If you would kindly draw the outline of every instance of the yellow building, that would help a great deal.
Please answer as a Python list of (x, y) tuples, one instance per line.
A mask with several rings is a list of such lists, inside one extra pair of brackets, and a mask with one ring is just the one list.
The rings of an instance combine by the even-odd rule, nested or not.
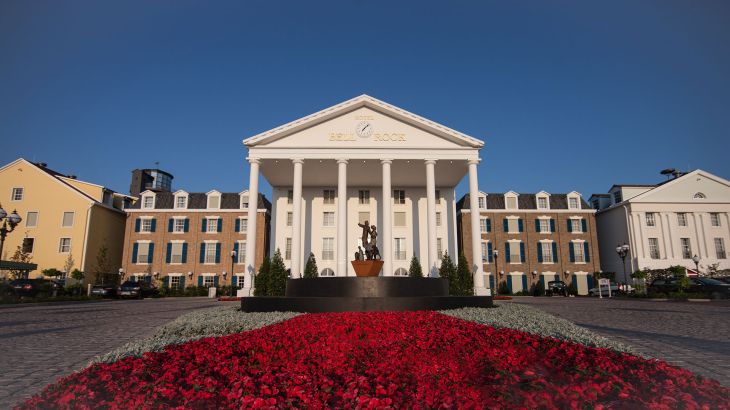
[[(38, 270), (31, 272), (30, 277), (39, 277), (43, 269), (54, 268), (64, 272), (72, 259), (73, 265), (70, 270), (77, 269), (87, 273), (86, 279), (97, 266), (97, 257), (102, 249), (106, 247), (109, 273), (117, 272), (121, 265), (125, 223), (124, 201), (130, 197), (114, 192), (102, 186), (78, 180), (75, 176), (61, 174), (50, 169), (43, 163), (33, 163), (21, 158), (0, 168), (0, 204), (9, 214), (15, 210), (23, 219), (12, 232), (7, 235), (0, 260), (11, 260), (19, 246), (32, 256), (31, 262), (38, 265)], [(9, 273), (0, 271), (0, 277), (5, 277)]]

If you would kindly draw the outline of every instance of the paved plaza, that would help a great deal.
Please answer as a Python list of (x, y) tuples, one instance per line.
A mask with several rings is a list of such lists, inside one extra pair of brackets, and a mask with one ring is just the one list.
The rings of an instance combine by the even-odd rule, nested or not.
[(719, 381), (730, 388), (730, 301), (694, 302), (674, 302), (628, 299), (517, 297), (513, 303), (524, 303), (566, 319), (590, 330), (633, 347), (639, 352), (687, 369), (699, 374)]
[[(3, 358), (0, 362), (0, 408), (9, 408), (27, 398), (58, 378), (85, 367), (92, 357), (108, 352), (130, 340), (145, 336), (157, 327), (193, 310), (219, 305), (215, 300), (204, 298), (169, 298), (159, 299), (47, 304), (12, 306), (0, 306), (0, 337), (3, 347)], [(571, 321), (605, 336), (632, 346), (640, 352), (669, 362), (720, 381), (730, 388), (730, 302), (711, 302), (699, 303), (587, 298), (544, 298), (520, 297), (513, 302), (528, 304)]]
[(202, 298), (167, 298), (162, 299), (128, 300), (115, 300), (95, 302), (70, 302), (0, 306), (0, 342), (3, 348), (2, 359), (0, 363), (0, 408), (9, 408), (34, 394), (60, 377), (84, 368), (94, 356), (106, 353), (133, 339), (137, 339), (149, 333), (155, 328), (193, 310), (219, 305), (214, 299)]

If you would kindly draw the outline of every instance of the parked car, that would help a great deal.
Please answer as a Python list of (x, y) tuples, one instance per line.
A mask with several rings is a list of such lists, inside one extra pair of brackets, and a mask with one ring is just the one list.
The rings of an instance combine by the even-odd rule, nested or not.
[(712, 278), (725, 283), (726, 283), (730, 284), (730, 276), (725, 276), (727, 277), (722, 277)]
[[(689, 287), (683, 291), (689, 294), (694, 294), (707, 295), (714, 299), (725, 299), (730, 298), (730, 283), (726, 283), (715, 279), (707, 278), (689, 278)], [(652, 282), (648, 289), (649, 294), (678, 292), (679, 290), (677, 278), (670, 278), (666, 279), (657, 279)]]
[(549, 281), (547, 286), (545, 290), (546, 296), (561, 295), (567, 298), (568, 294), (568, 286), (564, 282), (560, 281)]
[[(635, 289), (631, 285), (625, 284), (619, 284), (611, 281), (610, 285), (611, 295), (633, 293)], [(589, 296), (599, 296), (599, 286), (592, 288), (588, 291)], [(603, 286), (601, 290), (603, 296), (608, 296), (609, 290), (607, 286)]]
[(57, 296), (64, 293), (64, 288), (62, 283), (55, 281), (49, 281), (42, 279), (17, 279), (10, 282), (9, 284), (14, 290), (19, 297), (37, 297), (41, 291), (46, 290), (47, 292), (51, 292), (55, 291)]
[(91, 296), (96, 296), (100, 297), (113, 298), (117, 297), (117, 286), (113, 284), (106, 285), (94, 285), (91, 290)]
[(151, 284), (147, 282), (141, 281), (126, 281), (119, 286), (117, 290), (117, 295), (122, 298), (127, 297), (133, 298), (137, 298), (141, 299), (145, 297), (150, 297), (158, 294), (159, 293), (158, 289)]

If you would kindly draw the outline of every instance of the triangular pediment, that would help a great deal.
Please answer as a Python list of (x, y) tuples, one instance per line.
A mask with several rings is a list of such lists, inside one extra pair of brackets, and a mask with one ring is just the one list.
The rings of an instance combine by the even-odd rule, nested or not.
[(631, 199), (630, 202), (647, 202), (651, 203), (680, 202), (707, 203), (730, 202), (730, 182), (720, 177), (701, 170), (696, 170), (660, 185)]
[(482, 141), (366, 95), (352, 99), (244, 140), (246, 147), (287, 148), (374, 148), (378, 147), (389, 148), (429, 148), (436, 149), (461, 148), (480, 148), (484, 145)]

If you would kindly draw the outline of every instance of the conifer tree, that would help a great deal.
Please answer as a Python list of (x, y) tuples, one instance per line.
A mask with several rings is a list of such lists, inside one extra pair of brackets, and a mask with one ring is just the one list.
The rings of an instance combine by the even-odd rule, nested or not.
[(273, 257), (270, 265), (268, 283), (268, 296), (285, 296), (286, 284), (288, 276), (286, 268), (279, 249), (278, 248)]
[(458, 285), (456, 275), (456, 268), (448, 253), (444, 253), (444, 256), (443, 256), (439, 273), (442, 278), (448, 279), (449, 283), (449, 295), (457, 295), (458, 289)]
[(473, 276), (469, 267), (468, 262), (463, 252), (459, 256), (457, 273), (456, 278), (458, 290), (458, 295), (467, 296), (472, 296), (474, 293), (474, 289)]
[(409, 272), (409, 276), (412, 277), (424, 277), (422, 267), (418, 259), (414, 254), (413, 256), (410, 263)]
[(268, 285), (270, 265), (270, 260), (268, 256), (265, 256), (263, 261), (255, 277), (254, 288), (254, 296), (268, 296)]
[(306, 278), (317, 278), (318, 276), (318, 270), (316, 262), (315, 255), (314, 254), (310, 252), (310, 254), (306, 264), (304, 273), (303, 277)]

